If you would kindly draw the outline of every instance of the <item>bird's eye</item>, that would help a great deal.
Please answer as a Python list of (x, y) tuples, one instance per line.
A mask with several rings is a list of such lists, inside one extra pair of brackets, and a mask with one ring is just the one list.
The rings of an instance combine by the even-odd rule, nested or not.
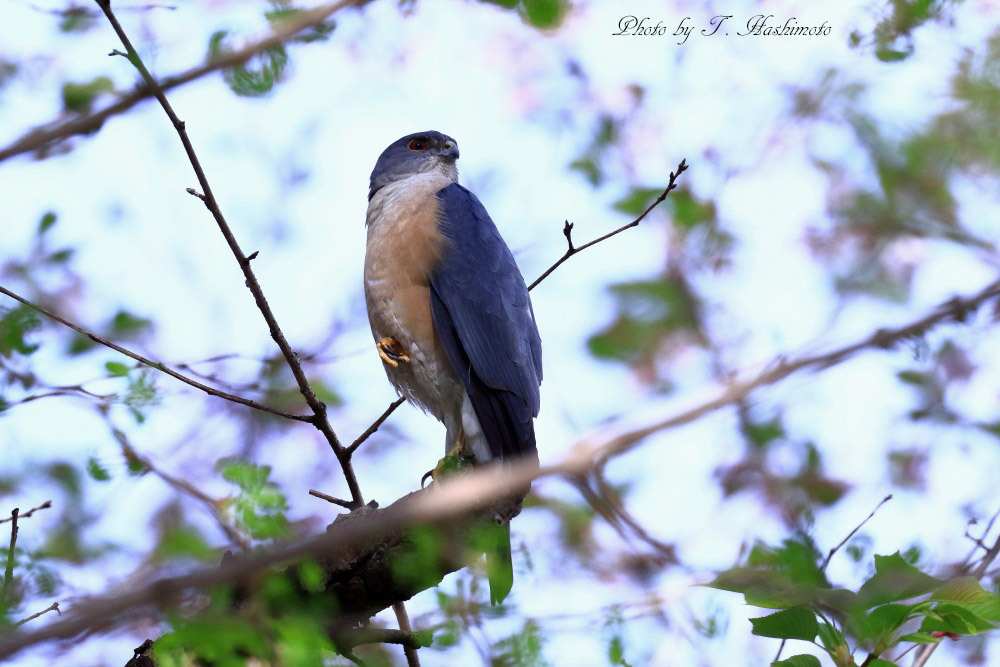
[(415, 151), (423, 151), (429, 149), (429, 144), (427, 140), (422, 138), (417, 138), (410, 141), (408, 145), (408, 148)]

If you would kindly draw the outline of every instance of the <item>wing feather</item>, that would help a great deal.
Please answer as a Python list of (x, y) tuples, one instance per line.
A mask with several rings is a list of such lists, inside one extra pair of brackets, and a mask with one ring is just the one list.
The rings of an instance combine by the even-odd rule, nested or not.
[(441, 232), (447, 241), (440, 266), (431, 277), (432, 314), (437, 332), (450, 363), (462, 379), (494, 457), (504, 459), (535, 451), (532, 418), (538, 415), (540, 400), (539, 386), (542, 379), (541, 346), (527, 287), (512, 255), (485, 209), (473, 194), (458, 184), (452, 184), (437, 193)]

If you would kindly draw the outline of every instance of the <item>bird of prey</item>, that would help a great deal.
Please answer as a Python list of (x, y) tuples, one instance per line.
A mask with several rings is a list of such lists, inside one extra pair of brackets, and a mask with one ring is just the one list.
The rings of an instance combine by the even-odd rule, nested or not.
[[(473, 459), (476, 464), (504, 464), (523, 456), (537, 462), (533, 418), (538, 415), (542, 375), (541, 346), (527, 287), (511, 253), (478, 197), (457, 183), (458, 144), (454, 139), (435, 130), (406, 135), (389, 145), (379, 157), (370, 178), (364, 287), (371, 329), (387, 376), (398, 393), (442, 422), (446, 426), (445, 460), (458, 456)], [(492, 603), (501, 602), (513, 585), (509, 525), (499, 529), (494, 547), (486, 550)]]

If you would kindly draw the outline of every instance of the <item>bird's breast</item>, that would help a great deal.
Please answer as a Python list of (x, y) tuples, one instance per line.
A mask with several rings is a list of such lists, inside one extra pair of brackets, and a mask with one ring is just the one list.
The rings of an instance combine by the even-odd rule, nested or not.
[(369, 204), (367, 216), (368, 231), (364, 281), (366, 302), (373, 336), (376, 341), (386, 337), (394, 338), (410, 358), (410, 364), (402, 363), (397, 367), (386, 366), (386, 372), (394, 386), (409, 399), (438, 416), (451, 409), (454, 376), (434, 329), (430, 303), (430, 279), (446, 249), (446, 241), (439, 231), (437, 192), (451, 182), (437, 174), (423, 174), (386, 186), (378, 191)]

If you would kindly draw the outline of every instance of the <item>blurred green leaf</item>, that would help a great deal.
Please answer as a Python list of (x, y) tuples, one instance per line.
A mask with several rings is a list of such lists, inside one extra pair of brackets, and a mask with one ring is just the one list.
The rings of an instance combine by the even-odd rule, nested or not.
[(57, 217), (56, 213), (50, 211), (45, 213), (40, 220), (37, 232), (39, 236), (44, 234), (55, 225), (57, 221)]
[(97, 481), (107, 481), (111, 479), (109, 472), (101, 464), (95, 457), (89, 457), (87, 464), (87, 471), (91, 478)]
[(662, 193), (662, 188), (633, 187), (629, 193), (612, 205), (613, 209), (633, 218), (637, 217), (641, 213)]
[[(254, 57), (246, 64), (237, 65), (223, 70), (223, 76), (232, 91), (238, 95), (249, 97), (260, 97), (270, 92), (282, 77), (288, 62), (288, 57), (284, 46), (278, 45)], [(227, 31), (215, 31), (209, 41), (209, 59), (218, 58), (226, 49), (223, 43), (228, 35)]]
[(530, 24), (538, 28), (546, 29), (555, 27), (559, 24), (566, 10), (566, 6), (564, 0), (522, 0), (525, 14)]
[(66, 110), (82, 114), (90, 113), (94, 102), (100, 95), (114, 92), (114, 85), (110, 78), (103, 76), (99, 76), (86, 83), (79, 83), (67, 82), (63, 84), (62, 91), (63, 104)]
[(32, 354), (40, 346), (27, 343), (26, 337), (41, 327), (40, 317), (34, 309), (22, 305), (14, 308), (5, 310), (0, 307), (0, 357), (10, 358), (14, 352), (24, 355)]
[(939, 587), (944, 582), (922, 572), (905, 561), (900, 554), (900, 552), (887, 556), (875, 556), (875, 574), (862, 585), (858, 593), (867, 608), (891, 602), (901, 601), (929, 593)]
[(184, 524), (173, 526), (164, 532), (153, 553), (153, 560), (162, 561), (190, 558), (201, 561), (209, 560), (214, 554), (214, 550), (210, 547), (201, 532), (191, 525)]
[(805, 654), (801, 654), (779, 661), (771, 663), (771, 667), (822, 667), (819, 659), (814, 656)]
[(810, 610), (800, 607), (781, 611), (762, 617), (749, 619), (752, 625), (752, 634), (759, 636), (783, 639), (799, 639), (812, 642), (817, 636), (819, 628), (815, 614)]
[(123, 377), (128, 375), (130, 371), (130, 367), (122, 363), (108, 361), (105, 365), (106, 370), (114, 377)]
[(96, 15), (91, 11), (83, 7), (75, 6), (72, 6), (60, 12), (60, 22), (58, 28), (62, 33), (77, 33), (84, 32), (94, 26), (96, 22)]

